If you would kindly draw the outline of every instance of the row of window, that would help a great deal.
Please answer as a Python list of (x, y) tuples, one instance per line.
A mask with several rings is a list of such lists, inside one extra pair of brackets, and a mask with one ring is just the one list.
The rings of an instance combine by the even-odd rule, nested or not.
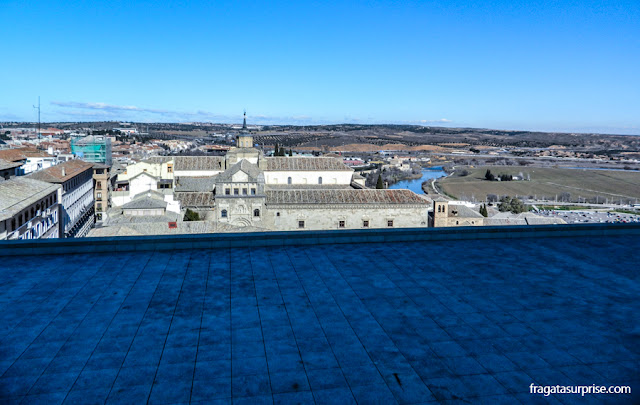
[[(318, 184), (323, 184), (323, 179), (322, 177), (318, 177)], [(287, 184), (292, 184), (292, 177), (288, 177), (287, 180)], [(304, 181), (306, 182), (306, 178)]]
[(63, 190), (66, 192), (76, 187), (81, 184), (85, 183), (89, 178), (92, 178), (92, 173), (88, 171), (87, 171), (80, 175), (79, 175), (67, 181), (63, 184)]
[[(221, 210), (221, 217), (223, 218), (227, 218), (228, 216), (228, 212), (226, 209), (222, 209), (224, 210)], [(258, 209), (254, 209), (253, 214), (254, 217), (260, 217), (260, 210)]]
[(20, 214), (17, 219), (17, 227), (16, 224), (16, 220), (14, 217), (11, 221), (11, 229), (12, 231), (20, 227), (30, 220), (36, 216), (37, 212), (45, 209), (57, 202), (57, 194), (50, 194), (48, 197), (42, 200), (34, 206), (32, 206), (30, 210), (26, 210), (25, 212)]
[[(233, 191), (233, 195), (240, 195), (240, 188), (234, 188)], [(242, 188), (242, 195), (248, 195), (248, 188)], [(231, 189), (229, 188), (225, 188), (225, 195), (231, 195)], [(251, 195), (256, 195), (256, 188), (252, 188), (250, 189)]]

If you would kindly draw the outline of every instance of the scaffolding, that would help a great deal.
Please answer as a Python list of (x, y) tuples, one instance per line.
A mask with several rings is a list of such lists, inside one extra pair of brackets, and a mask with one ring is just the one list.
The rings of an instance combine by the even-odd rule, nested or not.
[(100, 135), (89, 135), (91, 136), (79, 137), (72, 137), (71, 142), (71, 147), (72, 153), (76, 155), (83, 160), (92, 163), (102, 163), (111, 166), (112, 164), (112, 155), (111, 140), (109, 137)]

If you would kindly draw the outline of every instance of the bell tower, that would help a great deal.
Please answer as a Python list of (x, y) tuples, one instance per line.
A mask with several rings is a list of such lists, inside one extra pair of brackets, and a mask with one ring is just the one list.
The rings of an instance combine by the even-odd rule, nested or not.
[(238, 148), (253, 148), (254, 144), (253, 143), (253, 136), (248, 132), (246, 124), (246, 111), (245, 109), (244, 114), (243, 124), (241, 132), (237, 137), (237, 142), (236, 144)]
[(442, 198), (438, 198), (433, 201), (433, 227), (444, 227), (448, 226), (447, 222), (448, 216), (448, 201)]

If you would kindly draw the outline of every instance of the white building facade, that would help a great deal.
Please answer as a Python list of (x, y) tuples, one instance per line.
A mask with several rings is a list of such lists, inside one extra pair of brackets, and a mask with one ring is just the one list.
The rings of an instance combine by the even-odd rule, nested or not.
[(61, 203), (60, 222), (60, 237), (69, 238), (86, 236), (94, 222), (94, 198), (93, 175), (93, 164), (75, 159), (32, 174), (31, 178), (61, 185), (62, 187), (59, 191), (59, 199)]
[(36, 239), (59, 238), (59, 192), (61, 186), (27, 178), (21, 177), (0, 182), (0, 240), (11, 239)]

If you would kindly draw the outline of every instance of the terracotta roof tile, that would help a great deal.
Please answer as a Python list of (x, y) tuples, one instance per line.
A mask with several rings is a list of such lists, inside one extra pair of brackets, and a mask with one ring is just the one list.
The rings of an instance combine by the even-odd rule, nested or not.
[(267, 164), (267, 171), (352, 171), (352, 169), (342, 163), (342, 161), (334, 158), (318, 157), (273, 157), (269, 158), (266, 158)]
[(266, 191), (267, 200), (267, 204), (384, 204), (416, 204), (428, 206), (429, 202), (411, 191), (402, 189), (394, 190), (354, 189), (331, 189), (329, 190), (272, 190)]
[[(29, 175), (29, 177), (39, 180), (55, 183), (62, 183), (72, 178), (89, 169), (93, 169), (93, 164), (78, 159), (74, 159), (36, 172)], [(63, 176), (63, 168), (65, 172)]]

